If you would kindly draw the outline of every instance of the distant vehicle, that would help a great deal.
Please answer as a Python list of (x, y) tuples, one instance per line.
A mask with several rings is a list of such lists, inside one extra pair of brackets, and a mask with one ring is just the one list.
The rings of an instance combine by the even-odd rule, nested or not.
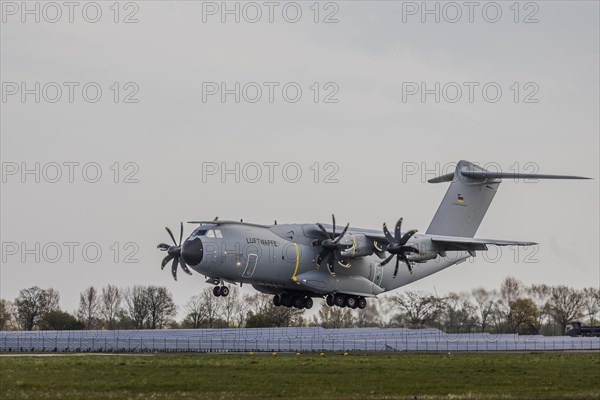
[(579, 322), (575, 321), (566, 325), (565, 334), (569, 336), (579, 336), (596, 337), (600, 337), (600, 326), (584, 326)]
[[(272, 294), (274, 305), (310, 309), (313, 305), (312, 297), (325, 298), (328, 305), (364, 309), (367, 304), (366, 299), (393, 290), (462, 262), (491, 246), (532, 246), (535, 242), (474, 238), (475, 234), (503, 179), (533, 178), (538, 179), (589, 179), (577, 176), (547, 175), (538, 174), (526, 176), (521, 174), (490, 171), (464, 160), (458, 163), (454, 172), (431, 179), (431, 183), (451, 182), (449, 187), (427, 231), (421, 235), (415, 230), (402, 231), (402, 217), (398, 221), (391, 233), (384, 222), (381, 230), (337, 226), (333, 215), (331, 225), (311, 223), (262, 225), (242, 222), (218, 220), (189, 222), (198, 225), (185, 241), (182, 223), (178, 242), (170, 229), (166, 229), (174, 244), (160, 243), (157, 248), (167, 253), (161, 264), (162, 269), (172, 260), (171, 271), (176, 280), (178, 267), (191, 274), (190, 268), (206, 277), (208, 283), (215, 285), (213, 292), (215, 296), (227, 296), (230, 290), (225, 284), (249, 284), (262, 293)], [(359, 188), (356, 193), (340, 194), (339, 201), (356, 201), (356, 207), (368, 208), (377, 207), (376, 202)], [(393, 175), (392, 171), (376, 172)], [(400, 265), (405, 265), (406, 269), (399, 270)]]

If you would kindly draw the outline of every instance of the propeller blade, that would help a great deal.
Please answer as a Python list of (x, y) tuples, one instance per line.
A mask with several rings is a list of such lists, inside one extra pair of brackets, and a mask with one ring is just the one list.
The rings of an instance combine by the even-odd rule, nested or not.
[(173, 260), (172, 267), (172, 274), (175, 281), (177, 281), (177, 269), (178, 265), (179, 257), (175, 257)]
[(404, 260), (408, 268), (410, 274), (412, 274), (413, 273), (412, 266), (409, 261), (408, 259), (404, 258)]
[(336, 276), (336, 274), (334, 269), (333, 264), (328, 264), (328, 270), (331, 276)]
[(395, 238), (391, 235), (387, 227), (387, 223), (383, 223), (383, 231), (387, 241), (390, 244), (395, 242)]
[(347, 230), (349, 227), (349, 223), (347, 223), (347, 224), (340, 235), (333, 241), (337, 244), (343, 237), (347, 231)]
[(192, 274), (185, 262), (183, 261), (182, 257), (179, 257), (179, 262), (181, 265), (181, 266), (185, 273), (189, 274), (187, 275), (192, 275)]
[(175, 256), (171, 254), (168, 254), (163, 260), (161, 264), (161, 270), (164, 269), (164, 268), (169, 261), (172, 260)]
[(183, 235), (183, 224), (181, 221), (180, 230), (180, 238), (178, 246), (181, 246)]
[(174, 243), (175, 246), (177, 246), (177, 243), (173, 234), (169, 228), (167, 227), (165, 227), (165, 228), (172, 239)]
[(329, 252), (329, 254), (327, 260), (327, 264), (330, 274), (334, 276), (336, 275), (334, 267), (335, 257), (333, 252)]
[(331, 237), (332, 239), (335, 238), (336, 228), (336, 223), (334, 214), (332, 214), (333, 228), (333, 236)]
[(340, 265), (345, 268), (350, 268), (351, 266), (352, 265), (342, 258), (341, 253), (339, 250), (337, 250), (333, 253), (335, 254), (335, 258)]
[(399, 267), (399, 256), (397, 256), (396, 259), (395, 267), (393, 275), (393, 279), (395, 279), (396, 278)]
[(393, 254), (390, 254), (386, 259), (379, 264), (381, 266), (383, 266), (390, 262), (391, 260), (394, 256)]
[(403, 220), (402, 216), (397, 222), (395, 226), (395, 236), (396, 242), (401, 236), (401, 227)]
[(160, 243), (157, 247), (159, 250), (164, 251), (168, 250), (170, 246), (168, 244), (164, 243)]
[(325, 249), (320, 252), (318, 257), (317, 260), (316, 264), (319, 266), (323, 260), (327, 256), (328, 250), (325, 250)]
[(399, 242), (400, 245), (404, 245), (417, 231), (418, 230), (411, 230), (406, 233), (402, 237)]
[(322, 224), (318, 223), (315, 224), (319, 227), (319, 228), (324, 234), (327, 238), (330, 238), (330, 235), (329, 234), (323, 226)]
[(333, 266), (333, 265), (336, 260), (334, 253), (335, 252), (329, 252), (327, 259), (327, 264)]

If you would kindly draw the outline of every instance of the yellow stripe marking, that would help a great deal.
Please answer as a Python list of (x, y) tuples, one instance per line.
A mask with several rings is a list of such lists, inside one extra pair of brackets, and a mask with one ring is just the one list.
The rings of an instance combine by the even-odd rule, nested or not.
[(293, 282), (297, 282), (297, 278), (296, 275), (298, 271), (299, 265), (299, 249), (297, 244), (295, 243), (293, 243), (295, 248), (296, 257), (296, 261), (295, 268), (292, 278)]

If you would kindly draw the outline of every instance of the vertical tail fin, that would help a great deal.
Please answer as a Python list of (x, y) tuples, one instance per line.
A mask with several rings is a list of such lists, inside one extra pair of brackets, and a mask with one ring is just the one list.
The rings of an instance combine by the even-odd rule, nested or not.
[(521, 175), (517, 173), (509, 173), (489, 171), (463, 159), (457, 165), (454, 173), (445, 175), (429, 180), (430, 183), (451, 182), (449, 187), (426, 233), (434, 235), (473, 237), (478, 229), (490, 205), (503, 178), (526, 179), (590, 179), (585, 177), (573, 176), (536, 174), (532, 175)]

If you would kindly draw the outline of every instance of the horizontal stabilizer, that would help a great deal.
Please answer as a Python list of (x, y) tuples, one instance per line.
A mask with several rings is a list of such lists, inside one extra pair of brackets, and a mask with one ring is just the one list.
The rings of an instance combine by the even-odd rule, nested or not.
[[(430, 179), (428, 182), (432, 183), (451, 182), (445, 195), (426, 233), (430, 235), (449, 236), (473, 238), (498, 189), (502, 179), (574, 179), (578, 180), (591, 178), (579, 176), (547, 174), (490, 171), (468, 161), (462, 160), (457, 163), (454, 172)], [(479, 244), (485, 247), (485, 242)]]
[[(460, 172), (462, 176), (476, 180), (485, 180), (508, 179), (520, 180), (527, 179), (571, 179), (575, 180), (586, 179), (591, 179), (593, 178), (579, 176), (567, 175), (546, 174), (507, 172), (499, 172), (483, 170), (476, 170), (467, 166), (462, 168)], [(434, 183), (451, 182), (455, 176), (455, 172), (447, 174), (427, 180), (430, 183)]]

